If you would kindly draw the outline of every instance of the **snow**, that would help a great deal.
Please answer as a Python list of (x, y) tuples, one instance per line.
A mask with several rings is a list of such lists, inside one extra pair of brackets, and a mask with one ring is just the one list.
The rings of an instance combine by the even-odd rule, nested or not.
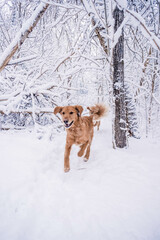
[(29, 55), (31, 56), (22, 57), (17, 59), (11, 60), (9, 64), (7, 65), (17, 64), (18, 63), (22, 63), (26, 61), (35, 59), (37, 56), (38, 55)]
[(125, 0), (115, 0), (116, 3), (120, 6), (125, 9), (127, 8), (127, 1)]
[(36, 10), (35, 10), (30, 18), (23, 24), (21, 29), (20, 30), (16, 35), (15, 37), (9, 45), (1, 55), (0, 60), (0, 68), (4, 63), (5, 61), (8, 56), (13, 50), (15, 47), (19, 42), (21, 38), (21, 37), (25, 32), (26, 31), (32, 26), (35, 20), (38, 15), (43, 9), (44, 8), (46, 7), (46, 4), (42, 3), (40, 3)]
[(126, 10), (127, 13), (130, 14), (130, 19), (129, 23), (133, 25), (136, 29), (137, 26), (140, 26), (141, 28), (142, 34), (148, 39), (150, 43), (153, 47), (154, 48), (160, 50), (160, 39), (154, 34), (150, 31), (146, 24), (144, 19), (143, 18), (140, 14), (135, 12), (136, 11)]
[(0, 173), (0, 239), (5, 240), (45, 240), (69, 240), (73, 239), (102, 240), (159, 240), (160, 238), (160, 170), (160, 144), (144, 139), (137, 140), (131, 139), (129, 149), (113, 150), (111, 142), (111, 125), (110, 118), (104, 118), (99, 132), (95, 128), (95, 134), (92, 147), (90, 160), (86, 163), (82, 159), (77, 157), (77, 147), (73, 148), (71, 154), (71, 170), (68, 174), (63, 172), (63, 156), (66, 136), (64, 132), (55, 134), (54, 138), (51, 142), (47, 136), (38, 141), (34, 132), (30, 133), (26, 131), (16, 132), (0, 132), (0, 144), (1, 148), (0, 161), (1, 166)]

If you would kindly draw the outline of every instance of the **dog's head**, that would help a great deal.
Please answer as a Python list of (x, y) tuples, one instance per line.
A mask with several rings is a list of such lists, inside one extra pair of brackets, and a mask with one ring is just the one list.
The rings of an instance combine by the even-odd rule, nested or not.
[(78, 120), (81, 115), (83, 111), (83, 107), (79, 105), (75, 105), (77, 106), (69, 106), (61, 107), (57, 106), (54, 110), (54, 114), (60, 113), (61, 115), (62, 120), (64, 124), (65, 128), (69, 128)]

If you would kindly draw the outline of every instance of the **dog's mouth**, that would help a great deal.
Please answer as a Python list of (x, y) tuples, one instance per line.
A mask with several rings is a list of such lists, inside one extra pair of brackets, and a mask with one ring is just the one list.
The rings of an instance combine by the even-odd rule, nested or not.
[(64, 124), (65, 128), (70, 128), (72, 126), (73, 122), (73, 121), (70, 123), (66, 123)]

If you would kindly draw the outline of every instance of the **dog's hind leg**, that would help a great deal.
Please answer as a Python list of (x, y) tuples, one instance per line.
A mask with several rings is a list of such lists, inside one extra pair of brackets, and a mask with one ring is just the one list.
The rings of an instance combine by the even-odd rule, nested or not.
[(97, 121), (97, 129), (99, 132), (100, 122), (100, 121)]
[(90, 154), (90, 148), (91, 144), (88, 144), (88, 145), (85, 156), (84, 157), (84, 161), (88, 161)]
[(90, 139), (88, 143), (88, 144), (85, 156), (84, 155), (84, 160), (85, 162), (88, 161), (90, 154), (90, 149), (93, 137), (93, 131), (92, 131)]
[(80, 157), (82, 157), (88, 144), (88, 140), (86, 143), (80, 146), (80, 149), (77, 155)]

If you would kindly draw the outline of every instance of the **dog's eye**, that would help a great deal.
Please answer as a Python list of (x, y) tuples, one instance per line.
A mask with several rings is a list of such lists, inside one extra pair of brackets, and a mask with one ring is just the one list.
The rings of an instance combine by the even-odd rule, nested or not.
[(73, 113), (74, 112), (70, 112), (71, 116)]
[(66, 112), (62, 112), (63, 116), (65, 113)]

